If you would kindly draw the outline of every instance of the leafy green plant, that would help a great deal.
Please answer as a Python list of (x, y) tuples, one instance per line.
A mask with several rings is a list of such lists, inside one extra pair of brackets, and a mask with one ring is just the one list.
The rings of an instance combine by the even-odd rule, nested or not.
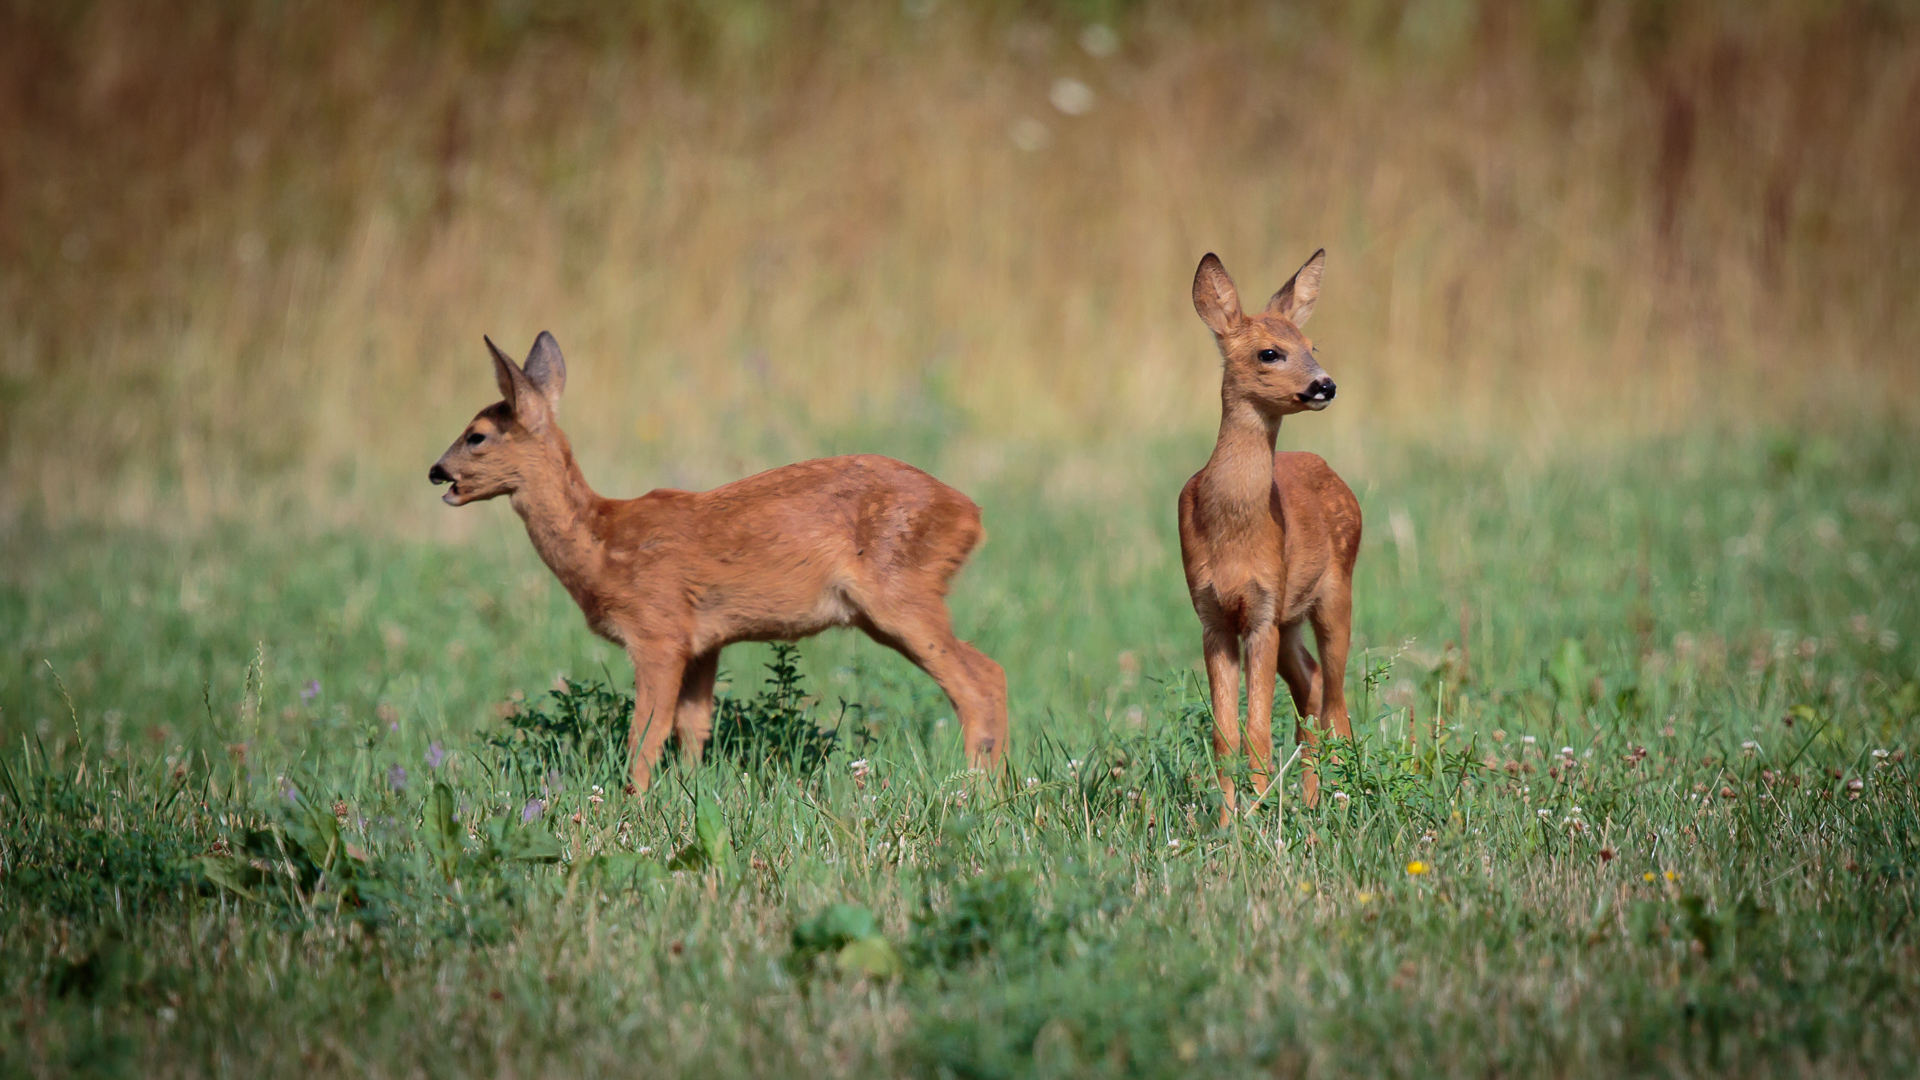
[[(483, 741), (495, 751), (504, 771), (520, 776), (528, 788), (555, 771), (589, 782), (613, 785), (623, 778), (628, 729), (635, 699), (601, 681), (564, 679), (561, 688), (547, 693), (539, 703), (517, 708), (507, 717), (505, 730), (486, 734)], [(838, 730), (821, 728), (815, 721), (798, 663), (798, 649), (790, 643), (776, 643), (767, 668), (768, 682), (757, 695), (744, 699), (725, 694), (717, 696), (708, 753), (762, 778), (782, 773), (805, 776), (819, 772), (839, 744)], [(666, 760), (674, 760), (678, 735), (668, 740)]]
[(807, 777), (819, 771), (839, 744), (838, 729), (822, 729), (812, 716), (803, 679), (798, 670), (799, 649), (791, 643), (774, 643), (773, 658), (767, 665), (768, 682), (759, 694), (746, 700), (724, 695), (717, 700), (709, 751), (761, 777), (781, 772)]
[(6, 808), (7, 890), (22, 903), (77, 916), (102, 907), (139, 910), (172, 895), (192, 882), (191, 859), (197, 845), (194, 836), (173, 819), (142, 814), (118, 815), (91, 792), (84, 791), (61, 775), (44, 775), (39, 785), (15, 784), (9, 773), (6, 780), (15, 805)]
[(521, 778), (523, 787), (533, 787), (551, 773), (582, 774), (588, 781), (610, 783), (620, 780), (634, 700), (632, 693), (624, 693), (599, 680), (562, 679), (561, 687), (544, 695), (539, 702), (515, 707), (507, 715), (505, 730), (486, 733), (482, 741), (494, 750), (503, 771)]
[(790, 936), (790, 952), (783, 962), (788, 973), (804, 978), (823, 968), (842, 974), (884, 979), (902, 975), (906, 969), (900, 954), (880, 931), (873, 913), (862, 905), (832, 904), (808, 919), (796, 924)]
[(734, 852), (732, 838), (721, 805), (710, 796), (703, 798), (695, 796), (694, 801), (695, 838), (672, 857), (667, 864), (668, 870), (698, 870), (710, 867), (716, 868), (724, 878), (735, 873)]

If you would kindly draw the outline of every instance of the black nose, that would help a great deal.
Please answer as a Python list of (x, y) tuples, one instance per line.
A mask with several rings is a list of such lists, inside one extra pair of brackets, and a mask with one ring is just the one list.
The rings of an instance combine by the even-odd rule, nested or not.
[(1330, 401), (1336, 396), (1337, 388), (1335, 383), (1330, 378), (1322, 377), (1311, 382), (1305, 391), (1298, 395), (1301, 402)]
[(436, 485), (453, 482), (453, 477), (437, 462), (429, 471), (429, 482)]

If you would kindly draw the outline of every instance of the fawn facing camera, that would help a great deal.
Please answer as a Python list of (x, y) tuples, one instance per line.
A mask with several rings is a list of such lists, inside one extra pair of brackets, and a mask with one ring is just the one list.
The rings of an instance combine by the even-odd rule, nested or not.
[[(1189, 591), (1203, 630), (1203, 645), (1213, 707), (1215, 755), (1221, 759), (1240, 750), (1239, 683), (1244, 660), (1248, 678), (1246, 740), (1255, 789), (1263, 796), (1272, 779), (1271, 718), (1276, 672), (1286, 681), (1299, 717), (1295, 735), (1302, 745), (1304, 797), (1309, 806), (1318, 803), (1318, 781), (1312, 749), (1319, 735), (1307, 722), (1310, 716), (1342, 738), (1352, 736), (1343, 683), (1351, 630), (1351, 584), (1361, 536), (1361, 510), (1351, 490), (1318, 454), (1274, 451), (1283, 416), (1327, 408), (1336, 392), (1302, 330), (1317, 300), (1325, 252), (1321, 249), (1254, 316), (1243, 313), (1234, 284), (1215, 254), (1203, 257), (1192, 284), (1195, 309), (1214, 334), (1223, 361), (1222, 416), (1216, 447), (1206, 466), (1183, 487), (1178, 504), (1182, 557)], [(1228, 814), (1236, 806), (1234, 785), (1223, 767), (1219, 777)], [(1311, 623), (1320, 655), (1317, 662), (1304, 643), (1304, 626)]]

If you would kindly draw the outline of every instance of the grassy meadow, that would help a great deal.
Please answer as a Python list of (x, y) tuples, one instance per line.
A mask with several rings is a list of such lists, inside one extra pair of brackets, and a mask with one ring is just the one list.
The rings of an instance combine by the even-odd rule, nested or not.
[[(1920, 24), (1899, 4), (1605, 2), (776, 4), (659, 0), (630, 6), (0, 2), (0, 1073), (11, 1075), (1621, 1076), (1884, 1076), (1920, 1071), (1920, 743), (1919, 245)], [(591, 635), (505, 504), (444, 508), (423, 471), (493, 391), (480, 333), (517, 352), (543, 327), (558, 334), (571, 370), (562, 422), (602, 494), (708, 485), (807, 455), (874, 450), (925, 466), (981, 503), (990, 537), (955, 583), (958, 629), (1007, 668), (1015, 737), (1005, 784), (967, 774), (946, 699), (902, 659), (850, 633), (726, 652), (717, 745), (639, 798), (621, 787), (625, 657)], [(1197, 627), (1180, 575), (1173, 498), (1211, 448), (1218, 363), (1187, 296), (1198, 255), (1216, 249), (1251, 300), (1323, 245), (1331, 264), (1311, 331), (1342, 394), (1327, 413), (1288, 420), (1280, 443), (1323, 453), (1359, 494), (1368, 526), (1355, 585), (1354, 731), (1310, 811), (1292, 775), (1249, 817), (1220, 829)]]

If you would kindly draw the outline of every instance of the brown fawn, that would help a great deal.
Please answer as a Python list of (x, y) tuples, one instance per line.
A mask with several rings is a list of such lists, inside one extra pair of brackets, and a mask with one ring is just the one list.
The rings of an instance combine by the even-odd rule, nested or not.
[(904, 655), (938, 683), (954, 705), (970, 764), (996, 768), (1008, 744), (1005, 673), (993, 660), (953, 634), (945, 600), (949, 582), (983, 535), (978, 506), (922, 470), (879, 455), (844, 456), (786, 465), (703, 493), (658, 489), (636, 499), (604, 499), (590, 489), (556, 420), (567, 371), (557, 342), (542, 331), (522, 368), (487, 340), (502, 400), (482, 410), (429, 471), (430, 482), (451, 485), (442, 500), (455, 506), (505, 495), (523, 520), (534, 548), (576, 601), (593, 631), (625, 649), (635, 668), (636, 703), (628, 739), (634, 788), (644, 791), (669, 733), (678, 732), (684, 756), (697, 763), (711, 729), (714, 689), (721, 648), (742, 641), (792, 641), (838, 626), (854, 626)]
[[(1179, 499), (1179, 527), (1186, 580), (1200, 622), (1214, 718), (1214, 747), (1225, 804), (1223, 822), (1236, 806), (1236, 789), (1221, 760), (1240, 750), (1239, 685), (1243, 662), (1248, 674), (1246, 741), (1255, 790), (1263, 797), (1272, 779), (1271, 717), (1277, 669), (1289, 688), (1298, 716), (1295, 736), (1302, 746), (1304, 798), (1311, 807), (1319, 798), (1313, 751), (1319, 735), (1306, 725), (1310, 716), (1342, 738), (1352, 737), (1343, 684), (1350, 637), (1352, 576), (1361, 537), (1361, 510), (1350, 488), (1315, 453), (1274, 451), (1282, 417), (1326, 408), (1337, 390), (1314, 356), (1312, 343), (1301, 331), (1317, 300), (1325, 253), (1321, 249), (1254, 315), (1243, 314), (1234, 284), (1215, 254), (1206, 254), (1196, 272), (1192, 294), (1196, 311), (1214, 334), (1223, 359), (1222, 418), (1215, 450), (1205, 467), (1184, 486)], [(1302, 639), (1306, 623), (1311, 623), (1319, 652), (1317, 664)]]

